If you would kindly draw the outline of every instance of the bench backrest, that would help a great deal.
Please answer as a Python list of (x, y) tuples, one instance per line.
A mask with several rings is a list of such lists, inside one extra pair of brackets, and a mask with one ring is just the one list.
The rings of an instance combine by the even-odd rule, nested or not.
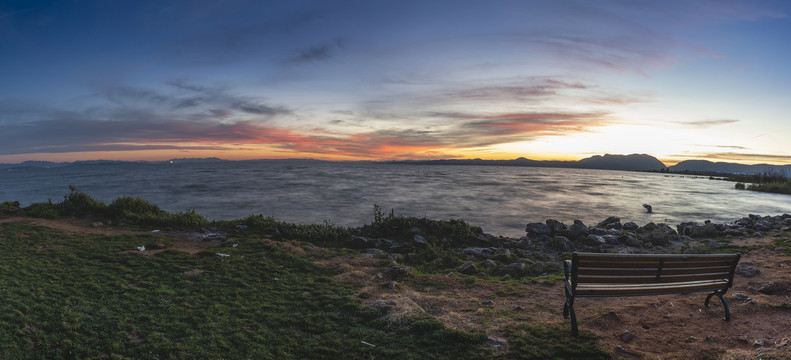
[(650, 284), (727, 279), (727, 287), (731, 287), (736, 266), (742, 254), (706, 254), (686, 255), (664, 254), (611, 254), (589, 253), (573, 253), (571, 263), (571, 285), (575, 288), (578, 283), (591, 284)]

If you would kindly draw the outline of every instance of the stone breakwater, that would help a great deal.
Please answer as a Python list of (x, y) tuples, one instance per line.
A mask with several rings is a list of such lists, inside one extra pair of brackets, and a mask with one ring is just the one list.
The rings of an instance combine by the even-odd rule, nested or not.
[[(550, 271), (560, 271), (561, 261), (571, 252), (654, 253), (698, 253), (721, 247), (723, 243), (742, 238), (767, 236), (774, 233), (791, 231), (791, 215), (785, 214), (778, 216), (765, 216), (751, 215), (727, 224), (718, 224), (707, 221), (703, 223), (683, 222), (673, 227), (663, 223), (650, 223), (640, 226), (633, 222), (622, 223), (618, 217), (610, 217), (590, 227), (579, 220), (574, 220), (573, 224), (565, 224), (551, 218), (542, 223), (531, 223), (526, 225), (526, 236), (517, 239), (487, 234), (480, 234), (471, 242), (453, 250), (466, 262), (456, 268), (457, 273), (474, 274), (480, 271), (513, 276), (538, 275)], [(380, 255), (388, 254), (394, 265), (400, 260), (408, 260), (426, 246), (426, 239), (416, 234), (412, 240), (398, 241), (381, 238), (373, 239), (357, 236), (353, 237), (351, 247), (368, 248), (368, 253)]]

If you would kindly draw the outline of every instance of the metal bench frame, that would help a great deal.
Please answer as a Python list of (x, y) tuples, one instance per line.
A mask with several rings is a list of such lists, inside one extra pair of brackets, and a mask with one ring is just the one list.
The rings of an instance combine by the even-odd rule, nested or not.
[(564, 319), (571, 318), (571, 330), (574, 337), (578, 336), (578, 329), (575, 312), (573, 307), (575, 298), (582, 297), (609, 297), (675, 294), (704, 291), (711, 291), (704, 304), (708, 309), (711, 297), (716, 296), (722, 301), (725, 313), (724, 321), (730, 321), (729, 307), (723, 295), (732, 287), (734, 274), (741, 254), (706, 254), (686, 255), (664, 254), (618, 254), (578, 253), (574, 252), (571, 260), (564, 260), (565, 286), (565, 302), (563, 310)]

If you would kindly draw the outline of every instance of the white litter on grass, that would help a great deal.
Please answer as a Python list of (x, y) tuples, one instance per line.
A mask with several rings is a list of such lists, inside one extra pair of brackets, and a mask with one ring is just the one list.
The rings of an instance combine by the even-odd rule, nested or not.
[(231, 255), (229, 254), (221, 253), (217, 253), (215, 254), (221, 257), (228, 257)]
[(375, 347), (375, 345), (364, 341), (361, 341), (361, 344), (367, 345), (373, 347)]
[(142, 252), (143, 251), (145, 250), (145, 246), (137, 246), (137, 249)]
[(150, 231), (153, 233), (157, 233), (161, 230), (154, 230)]
[(233, 248), (235, 248), (239, 245), (235, 243), (235, 244), (232, 245)]

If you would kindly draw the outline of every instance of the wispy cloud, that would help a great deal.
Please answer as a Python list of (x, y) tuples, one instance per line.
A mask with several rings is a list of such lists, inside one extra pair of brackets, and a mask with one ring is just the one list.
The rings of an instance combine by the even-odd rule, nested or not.
[(687, 127), (700, 128), (706, 128), (724, 125), (736, 123), (741, 120), (729, 119), (706, 119), (708, 120), (692, 121), (672, 121), (671, 123)]

